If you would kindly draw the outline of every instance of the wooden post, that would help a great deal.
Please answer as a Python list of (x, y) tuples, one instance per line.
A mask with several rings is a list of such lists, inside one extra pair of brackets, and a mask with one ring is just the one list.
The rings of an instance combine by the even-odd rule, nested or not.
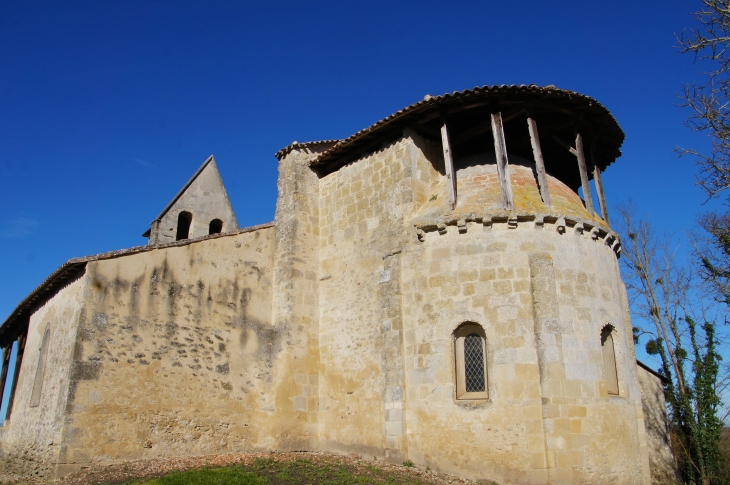
[(456, 190), (456, 179), (454, 171), (454, 167), (451, 148), (445, 116), (441, 115), (441, 134), (444, 158), (445, 170), (449, 194), (449, 202), (452, 210), (455, 208), (457, 195)]
[(12, 348), (12, 342), (9, 346), (2, 348), (2, 367), (0, 373), (0, 403), (4, 395), (7, 373), (8, 372), (10, 355)]
[(605, 197), (602, 182), (601, 176), (601, 172), (595, 161), (595, 147), (592, 147), (591, 151), (591, 155), (593, 166), (594, 166), (593, 171), (595, 185), (596, 187), (599, 204), (601, 215), (602, 218), (607, 225), (610, 225)]
[(586, 209), (591, 216), (593, 216), (594, 212), (590, 188), (583, 147), (583, 142), (580, 133), (576, 133), (576, 146), (575, 146), (579, 169), (584, 198)]
[(491, 123), (494, 142), (495, 152), (503, 206), (504, 209), (510, 210), (514, 210), (514, 204), (513, 197), (508, 169), (508, 159), (501, 115), (501, 112), (491, 113)]
[(547, 206), (551, 206), (551, 201), (542, 152), (540, 144), (536, 122), (532, 117), (530, 112), (528, 112), (527, 119), (531, 143), (536, 166), (537, 176), (540, 193), (544, 203)]
[(18, 345), (18, 350), (16, 356), (12, 385), (5, 418), (6, 420), (10, 419), (15, 395), (17, 387), (19, 375), (23, 357), (25, 344), (28, 336), (24, 334), (17, 339)]

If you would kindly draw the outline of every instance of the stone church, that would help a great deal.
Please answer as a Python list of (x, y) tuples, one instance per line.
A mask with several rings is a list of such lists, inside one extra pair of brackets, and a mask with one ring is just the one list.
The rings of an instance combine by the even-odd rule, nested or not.
[(210, 157), (146, 230), (147, 245), (67, 261), (22, 301), (0, 327), (2, 354), (0, 452), (3, 472), (55, 477), (92, 464), (144, 458), (269, 450), (321, 450), (414, 464), (462, 477), (505, 484), (643, 484), (671, 482), (673, 473), (660, 375), (636, 361), (625, 287), (619, 273), (620, 240), (609, 224), (601, 176), (619, 156), (624, 134), (608, 109), (590, 97), (551, 86), (489, 86), (425, 98), (344, 139), (292, 144), (279, 151), (278, 197), (274, 222), (240, 229), (214, 159)]

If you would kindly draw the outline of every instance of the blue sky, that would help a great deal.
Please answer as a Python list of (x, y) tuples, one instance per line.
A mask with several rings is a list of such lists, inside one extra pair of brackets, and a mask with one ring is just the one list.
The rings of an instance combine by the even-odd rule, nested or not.
[(694, 23), (689, 13), (699, 8), (697, 1), (606, 2), (582, 1), (443, 2), (270, 2), (176, 1), (0, 2), (0, 282), (0, 320), (57, 267), (70, 258), (143, 244), (142, 232), (209, 154), (214, 153), (241, 227), (273, 220), (276, 197), (277, 162), (273, 153), (293, 141), (343, 138), (428, 95), (490, 84), (552, 84), (594, 97), (610, 109), (626, 133), (622, 157), (606, 171), (604, 181), (609, 206), (632, 197), (640, 211), (650, 214), (658, 228), (676, 233), (691, 227), (705, 199), (695, 184), (695, 167), (672, 152), (677, 145), (707, 149), (707, 137), (687, 130), (683, 124), (687, 113), (676, 106), (683, 83), (702, 79), (702, 67), (677, 52), (675, 35)]

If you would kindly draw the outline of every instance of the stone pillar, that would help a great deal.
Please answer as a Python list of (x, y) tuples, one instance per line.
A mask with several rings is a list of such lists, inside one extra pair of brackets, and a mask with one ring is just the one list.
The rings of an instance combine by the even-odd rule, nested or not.
[(532, 293), (534, 309), (535, 334), (538, 359), (542, 405), (543, 430), (545, 442), (545, 455), (546, 479), (544, 483), (573, 483), (571, 448), (572, 448), (568, 405), (566, 405), (563, 384), (565, 377), (565, 370), (562, 346), (562, 334), (570, 329), (563, 329), (560, 321), (554, 268), (552, 257), (545, 253), (531, 253), (529, 257)]
[(287, 336), (287, 344), (291, 346), (285, 358), (290, 361), (279, 368), (284, 370), (277, 376), (279, 388), (277, 396), (272, 396), (270, 406), (288, 405), (289, 409), (276, 409), (280, 414), (292, 413), (293, 421), (288, 436), (282, 437), (281, 449), (319, 450), (319, 306), (319, 283), (317, 276), (319, 261), (319, 179), (309, 166), (310, 161), (316, 157), (317, 153), (307, 148), (294, 148), (281, 159), (279, 164), (278, 197), (275, 219), (275, 232), (273, 292), (273, 322), (276, 328)]
[(382, 304), (382, 325), (383, 347), (381, 353), (381, 373), (383, 381), (382, 394), (383, 392), (385, 451), (386, 459), (395, 463), (401, 463), (407, 456), (407, 447), (405, 415), (406, 385), (405, 378), (403, 345), (404, 345), (401, 284), (401, 254), (396, 254), (385, 257), (384, 264), (379, 291)]

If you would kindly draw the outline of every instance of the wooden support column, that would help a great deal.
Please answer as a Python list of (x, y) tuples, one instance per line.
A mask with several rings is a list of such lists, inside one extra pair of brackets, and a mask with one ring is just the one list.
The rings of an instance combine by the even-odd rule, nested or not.
[(24, 351), (27, 336), (24, 334), (17, 339), (18, 345), (18, 350), (16, 356), (12, 385), (10, 392), (10, 397), (8, 403), (6, 415), (6, 421), (10, 418), (13, 407), (14, 399), (17, 387), (20, 370), (21, 368)]
[(607, 208), (601, 176), (601, 172), (599, 168), (596, 163), (595, 156), (595, 147), (592, 147), (591, 151), (591, 155), (593, 166), (593, 172), (595, 185), (596, 187), (599, 204), (601, 215), (602, 218), (607, 225), (610, 225)]
[(447, 181), (450, 206), (452, 210), (455, 208), (457, 195), (456, 186), (456, 179), (454, 169), (453, 158), (452, 153), (445, 116), (441, 115), (441, 134), (444, 158), (445, 170)]
[(508, 168), (508, 159), (504, 134), (501, 112), (491, 113), (491, 123), (494, 142), (498, 174), (499, 178), (503, 208), (509, 210), (514, 210), (514, 204), (510, 178)]
[(9, 361), (12, 348), (12, 343), (6, 347), (2, 348), (2, 365), (0, 373), (0, 401), (1, 403), (4, 395), (6, 381), (9, 365)]
[(542, 152), (541, 149), (536, 122), (529, 111), (527, 117), (528, 126), (532, 148), (535, 162), (540, 193), (543, 201), (546, 206), (551, 206), (551, 201)]
[(576, 133), (576, 144), (575, 149), (578, 162), (583, 193), (586, 209), (591, 216), (594, 214), (592, 199), (585, 159), (582, 137), (580, 133)]

